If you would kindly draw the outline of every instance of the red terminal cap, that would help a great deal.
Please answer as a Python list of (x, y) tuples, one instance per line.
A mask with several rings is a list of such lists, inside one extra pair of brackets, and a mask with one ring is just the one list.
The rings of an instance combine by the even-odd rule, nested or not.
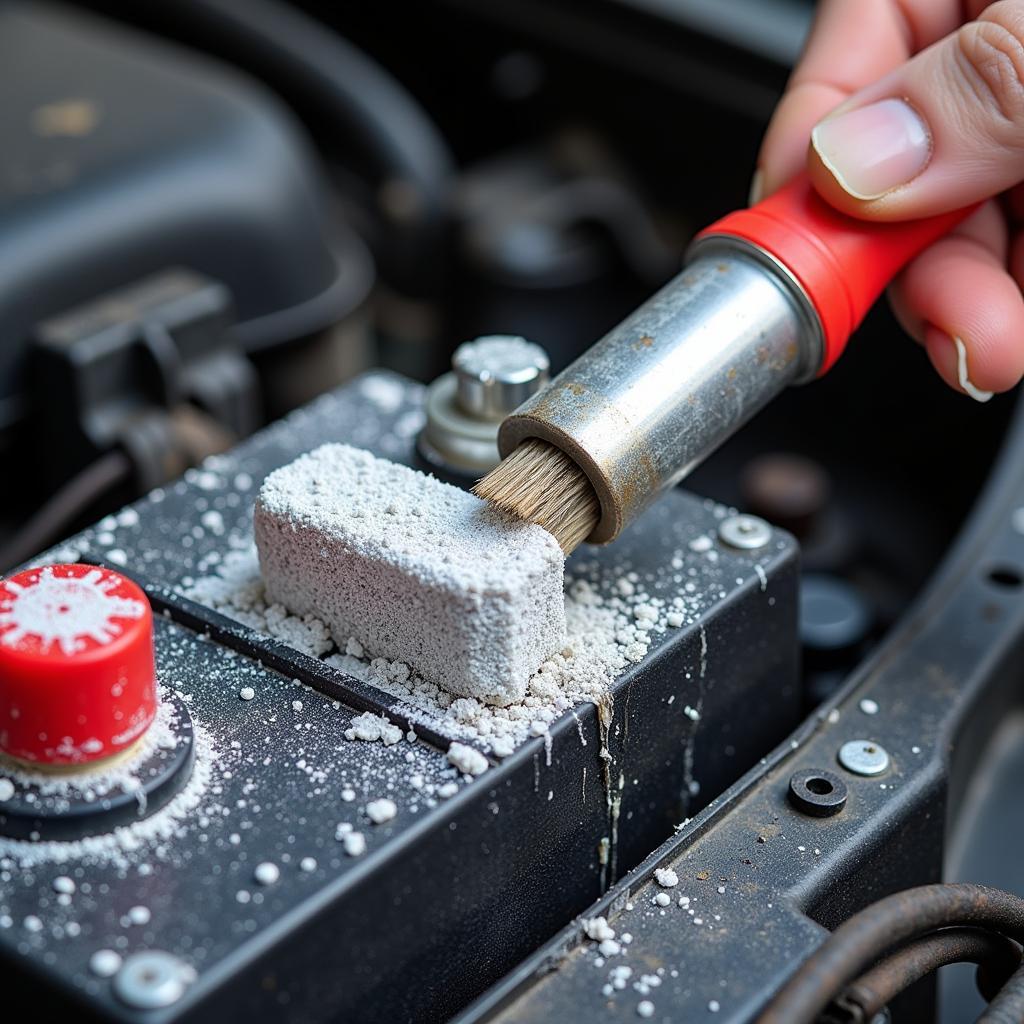
[(24, 571), (0, 583), (0, 753), (39, 766), (83, 765), (107, 758), (131, 746), (145, 732), (155, 717), (157, 702), (151, 605), (137, 584), (115, 572), (89, 565), (61, 564)]
[(829, 370), (841, 354), (849, 338), (885, 288), (911, 259), (945, 234), (975, 210), (976, 206), (918, 220), (894, 222), (870, 222), (841, 213), (820, 197), (804, 174), (751, 209), (732, 212), (700, 233), (699, 237), (729, 235), (745, 240), (774, 257), (793, 275), (818, 314), (825, 345), (819, 375)]

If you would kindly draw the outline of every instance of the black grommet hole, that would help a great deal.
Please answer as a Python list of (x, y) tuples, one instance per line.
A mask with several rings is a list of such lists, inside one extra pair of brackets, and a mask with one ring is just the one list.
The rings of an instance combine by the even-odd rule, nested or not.
[(840, 812), (846, 804), (848, 792), (845, 782), (838, 776), (831, 772), (821, 769), (804, 769), (793, 774), (789, 783), (789, 799), (798, 810), (807, 815), (818, 817), (826, 817)]
[(993, 584), (1000, 587), (1011, 589), (1019, 588), (1024, 582), (1024, 577), (1018, 569), (1008, 566), (996, 566), (989, 571), (987, 578)]

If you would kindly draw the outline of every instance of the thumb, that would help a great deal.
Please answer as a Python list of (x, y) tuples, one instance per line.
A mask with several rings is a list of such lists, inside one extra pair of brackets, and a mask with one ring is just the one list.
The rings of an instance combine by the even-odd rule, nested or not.
[(813, 128), (807, 169), (816, 188), (830, 203), (853, 215), (883, 220), (914, 218), (963, 207), (1008, 189), (1024, 178), (1024, 1), (1003, 0), (988, 7), (975, 22), (968, 23), (842, 104)]

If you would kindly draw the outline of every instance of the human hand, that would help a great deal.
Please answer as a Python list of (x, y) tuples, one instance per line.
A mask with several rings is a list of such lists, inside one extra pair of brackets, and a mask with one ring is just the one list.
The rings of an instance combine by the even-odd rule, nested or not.
[(751, 190), (752, 202), (774, 191), (806, 166), (814, 186), (834, 207), (860, 218), (883, 221), (923, 217), (989, 200), (956, 229), (913, 260), (889, 289), (893, 309), (904, 328), (924, 346), (931, 361), (946, 383), (981, 400), (1012, 387), (1024, 376), (1024, 184), (1024, 24), (1024, 0), (1004, 0), (990, 5), (982, 0), (822, 0), (809, 41), (764, 137)]

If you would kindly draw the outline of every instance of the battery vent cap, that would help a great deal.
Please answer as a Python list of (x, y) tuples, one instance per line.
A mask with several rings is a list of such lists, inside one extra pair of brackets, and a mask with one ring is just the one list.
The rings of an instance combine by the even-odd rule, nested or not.
[(140, 738), (155, 718), (157, 702), (151, 607), (144, 593), (134, 582), (109, 569), (79, 564), (59, 564), (26, 570), (0, 582), (0, 753), (31, 766), (57, 768), (89, 765), (125, 751)]

